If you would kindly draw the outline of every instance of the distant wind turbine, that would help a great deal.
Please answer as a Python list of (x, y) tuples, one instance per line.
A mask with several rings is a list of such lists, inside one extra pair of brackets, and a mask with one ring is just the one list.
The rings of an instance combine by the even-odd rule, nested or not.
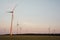
[(20, 33), (21, 35), (22, 28), (21, 26), (20, 29)]
[(49, 33), (50, 35), (50, 25), (48, 29)]
[(54, 27), (53, 34), (55, 34), (55, 29)]
[(17, 35), (18, 33), (18, 27), (19, 25), (17, 21), (17, 23)]

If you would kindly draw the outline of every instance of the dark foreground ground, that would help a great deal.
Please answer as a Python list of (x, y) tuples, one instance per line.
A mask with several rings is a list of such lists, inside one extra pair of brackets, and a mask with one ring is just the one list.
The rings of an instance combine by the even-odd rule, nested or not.
[(60, 35), (51, 35), (43, 34), (45, 35), (39, 34), (41, 35), (37, 34), (39, 35), (36, 34), (32, 35), (34, 34), (29, 34), (17, 35), (13, 35), (12, 39), (9, 34), (7, 35), (0, 35), (0, 40), (60, 40)]

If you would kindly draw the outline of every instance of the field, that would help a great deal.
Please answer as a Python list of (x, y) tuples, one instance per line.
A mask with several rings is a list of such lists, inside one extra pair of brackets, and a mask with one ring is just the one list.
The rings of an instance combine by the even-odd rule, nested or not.
[(40, 36), (28, 35), (16, 35), (11, 38), (10, 38), (9, 34), (8, 36), (4, 35), (6, 36), (0, 36), (0, 40), (60, 40), (60, 36)]

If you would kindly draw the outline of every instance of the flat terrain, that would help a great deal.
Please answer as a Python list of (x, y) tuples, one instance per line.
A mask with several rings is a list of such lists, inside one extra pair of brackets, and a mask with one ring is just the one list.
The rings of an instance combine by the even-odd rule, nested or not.
[(0, 40), (60, 40), (60, 36), (40, 36), (28, 35), (16, 35), (11, 38), (10, 37), (9, 35), (5, 36), (7, 35), (3, 36), (0, 36)]

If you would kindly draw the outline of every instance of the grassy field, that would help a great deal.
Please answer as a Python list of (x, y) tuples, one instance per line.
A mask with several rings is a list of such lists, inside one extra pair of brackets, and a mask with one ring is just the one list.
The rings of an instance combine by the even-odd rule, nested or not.
[(10, 36), (0, 36), (0, 40), (60, 40), (60, 36), (31, 36), (27, 35), (29, 36), (23, 35), (24, 36), (20, 35), (22, 36), (13, 36), (11, 39)]

